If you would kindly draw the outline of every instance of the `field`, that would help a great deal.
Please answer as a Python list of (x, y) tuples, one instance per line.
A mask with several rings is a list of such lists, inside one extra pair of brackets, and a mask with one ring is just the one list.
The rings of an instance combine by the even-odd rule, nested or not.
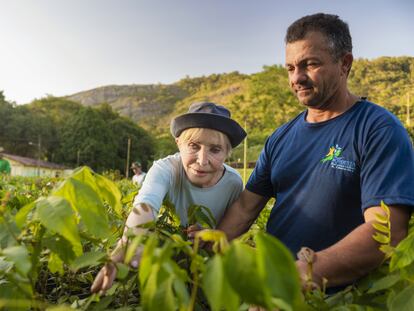
[[(197, 236), (194, 242), (188, 241), (174, 213), (174, 208), (166, 203), (164, 211), (156, 223), (148, 225), (149, 233), (144, 236), (131, 236), (124, 264), (118, 264), (117, 281), (105, 296), (90, 293), (90, 287), (95, 276), (102, 265), (109, 260), (110, 253), (123, 231), (123, 223), (131, 208), (131, 202), (137, 192), (129, 180), (113, 180), (112, 176), (102, 176), (83, 166), (65, 180), (55, 179), (23, 178), (0, 176), (0, 217), (0, 309), (9, 310), (236, 310), (246, 310), (253, 304), (272, 310), (414, 310), (414, 237), (412, 222), (409, 236), (395, 249), (389, 246), (386, 227), (390, 219), (381, 219), (384, 225), (378, 233), (384, 250), (389, 258), (381, 267), (357, 283), (332, 296), (327, 296), (323, 289), (302, 292), (292, 255), (278, 240), (264, 233), (264, 228), (271, 204), (267, 206), (249, 232), (237, 240), (229, 243), (221, 232), (209, 229)], [(207, 227), (213, 224), (202, 208), (194, 206), (191, 210), (193, 222), (198, 222)], [(128, 266), (131, 257), (138, 245), (144, 245), (145, 250), (138, 270)], [(199, 246), (202, 240), (211, 242), (213, 246), (210, 251)]]

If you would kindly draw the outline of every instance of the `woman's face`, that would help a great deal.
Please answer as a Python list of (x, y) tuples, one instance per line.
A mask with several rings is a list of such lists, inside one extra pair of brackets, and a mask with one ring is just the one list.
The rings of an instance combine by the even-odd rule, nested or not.
[(223, 164), (226, 158), (228, 151), (225, 141), (217, 134), (217, 131), (208, 129), (202, 129), (195, 139), (191, 138), (185, 141), (177, 142), (186, 175), (192, 184), (202, 188), (214, 186), (219, 181), (223, 174), (224, 170)]

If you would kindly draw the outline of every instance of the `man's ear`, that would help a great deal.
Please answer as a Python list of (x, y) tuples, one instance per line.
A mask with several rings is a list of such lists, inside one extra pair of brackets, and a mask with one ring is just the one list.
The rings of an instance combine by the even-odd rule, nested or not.
[(353, 61), (353, 57), (352, 53), (346, 53), (342, 58), (341, 72), (347, 77), (348, 76), (352, 66)]

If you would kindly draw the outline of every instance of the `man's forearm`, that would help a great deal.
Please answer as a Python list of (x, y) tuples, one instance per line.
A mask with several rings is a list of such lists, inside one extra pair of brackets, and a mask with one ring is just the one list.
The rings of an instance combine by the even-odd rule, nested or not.
[(247, 231), (253, 223), (258, 216), (260, 212), (267, 203), (268, 199), (253, 193), (247, 190), (244, 190), (237, 201), (233, 203), (231, 207), (228, 209), (220, 222), (216, 228), (223, 231), (226, 233), (228, 239), (231, 240), (239, 236)]
[[(322, 284), (322, 277), (328, 280), (327, 286), (329, 287), (349, 284), (363, 276), (380, 265), (385, 255), (379, 249), (379, 245), (372, 237), (375, 231), (371, 223), (364, 223), (349, 234), (343, 239), (334, 245), (324, 250), (317, 252), (315, 258), (313, 265), (313, 275), (314, 281), (320, 285)], [(307, 269), (303, 262), (298, 262), (300, 272)]]
[[(313, 268), (314, 282), (321, 284), (322, 278), (327, 278), (329, 287), (350, 284), (379, 266), (382, 262), (384, 258), (384, 254), (379, 250), (380, 244), (372, 238), (376, 231), (372, 225), (375, 220), (375, 214), (381, 211), (379, 207), (374, 207), (365, 213), (366, 222), (355, 229), (341, 240), (327, 249), (317, 252)], [(391, 245), (396, 246), (407, 234), (409, 214), (407, 209), (403, 207), (390, 207), (391, 213)], [(305, 275), (306, 267), (306, 263), (298, 261), (297, 263), (301, 276)]]

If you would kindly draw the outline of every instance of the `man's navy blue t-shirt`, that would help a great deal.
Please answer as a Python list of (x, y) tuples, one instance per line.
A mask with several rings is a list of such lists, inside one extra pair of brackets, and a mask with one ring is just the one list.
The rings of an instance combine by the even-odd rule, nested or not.
[(267, 140), (254, 170), (246, 186), (247, 190), (266, 197), (276, 197), (276, 202), (271, 212), (267, 225), (267, 231), (279, 239), (295, 254), (305, 246), (317, 251), (324, 249), (340, 240), (355, 228), (364, 222), (363, 213), (367, 208), (379, 205), (382, 200), (389, 205), (403, 205), (414, 206), (414, 157), (412, 144), (405, 130), (398, 119), (383, 108), (365, 100), (361, 100), (344, 113), (330, 120), (318, 123), (307, 123), (305, 111), (288, 123), (277, 129)]

